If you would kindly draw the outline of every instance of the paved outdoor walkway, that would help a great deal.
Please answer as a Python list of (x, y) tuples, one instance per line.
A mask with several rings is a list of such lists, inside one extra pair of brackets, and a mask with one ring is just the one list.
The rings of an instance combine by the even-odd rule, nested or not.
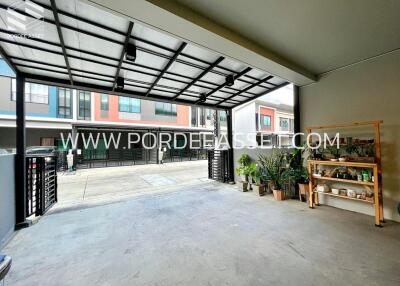
[[(324, 206), (312, 210), (304, 203), (292, 200), (275, 202), (270, 194), (261, 198), (250, 192), (241, 194), (235, 186), (210, 181), (199, 175), (204, 168), (193, 163), (185, 165), (89, 170), (80, 172), (72, 183), (66, 178), (60, 178), (60, 204), (33, 226), (19, 231), (2, 252), (11, 255), (13, 259), (12, 269), (6, 281), (7, 286), (39, 285), (44, 286), (78, 286), (97, 285), (118, 286), (147, 285), (196, 286), (210, 285), (277, 286), (309, 285), (400, 286), (400, 224), (388, 222), (382, 230), (374, 226), (373, 217)], [(149, 177), (157, 168), (158, 172)], [(159, 188), (164, 183), (169, 186)]]
[(57, 212), (65, 209), (78, 208), (85, 206), (102, 204), (126, 199), (128, 197), (152, 193), (175, 191), (178, 186), (182, 186), (201, 183), (208, 180), (207, 160), (201, 160), (199, 161), (192, 161), (171, 163), (167, 163), (160, 165), (151, 164), (147, 165), (99, 168), (78, 170), (75, 174), (59, 174), (58, 179), (59, 190), (58, 197), (58, 203), (50, 212)]

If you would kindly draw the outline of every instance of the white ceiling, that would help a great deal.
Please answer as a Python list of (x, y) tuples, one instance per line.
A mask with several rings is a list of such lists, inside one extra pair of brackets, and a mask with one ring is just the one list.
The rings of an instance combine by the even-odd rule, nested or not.
[(400, 48), (400, 1), (396, 0), (267, 0), (172, 0), (166, 1), (150, 0), (150, 2), (171, 12), (186, 16), (186, 21), (193, 17), (192, 12), (207, 19), (216, 25), (227, 29), (256, 44), (301, 68), (316, 75)]

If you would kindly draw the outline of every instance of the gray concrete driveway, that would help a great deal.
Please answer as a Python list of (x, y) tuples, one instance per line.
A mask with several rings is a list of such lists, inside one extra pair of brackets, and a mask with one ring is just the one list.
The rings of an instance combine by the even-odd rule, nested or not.
[[(324, 206), (312, 210), (304, 203), (292, 200), (275, 202), (270, 194), (261, 198), (250, 192), (241, 194), (235, 186), (209, 181), (194, 167), (201, 162), (174, 166), (146, 166), (138, 168), (103, 169), (82, 171), (72, 183), (61, 177), (60, 204), (33, 226), (19, 231), (2, 252), (12, 256), (14, 264), (6, 281), (6, 286), (85, 286), (89, 285), (120, 286), (177, 286), (231, 285), (236, 286), (288, 286), (299, 285), (332, 286), (341, 285), (364, 286), (400, 286), (400, 224), (388, 222), (383, 229), (374, 227), (373, 217)], [(159, 168), (157, 173), (149, 171)]]
[(207, 174), (207, 161), (202, 160), (200, 161), (193, 161), (170, 163), (159, 165), (144, 165), (117, 167), (99, 168), (78, 170), (75, 174), (61, 173), (58, 177), (58, 203), (50, 212), (58, 212), (67, 209), (76, 208), (80, 208), (84, 206), (96, 205), (123, 200), (129, 197), (152, 193), (176, 191), (179, 186), (188, 186), (208, 181)]

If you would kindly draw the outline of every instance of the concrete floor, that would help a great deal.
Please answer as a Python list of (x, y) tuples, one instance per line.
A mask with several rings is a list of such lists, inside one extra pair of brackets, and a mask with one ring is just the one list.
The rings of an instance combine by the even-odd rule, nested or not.
[(118, 201), (127, 199), (129, 197), (146, 194), (164, 192), (174, 192), (177, 186), (188, 186), (207, 181), (207, 160), (201, 160), (199, 161), (191, 161), (185, 162), (167, 163), (160, 165), (144, 165), (117, 167), (87, 169), (79, 170), (73, 176), (67, 173), (63, 174), (59, 174), (58, 179), (59, 190), (58, 197), (58, 204), (50, 211), (55, 212), (63, 210), (77, 208), (81, 208), (85, 206), (100, 205), (105, 203)]
[[(303, 203), (292, 200), (277, 203), (271, 196), (259, 197), (252, 193), (240, 193), (235, 186), (208, 181), (203, 177), (187, 182), (176, 183), (169, 191), (143, 191), (138, 195), (128, 195), (122, 191), (115, 201), (102, 197), (94, 204), (89, 206), (73, 200), (45, 216), (34, 226), (20, 231), (2, 252), (13, 256), (14, 263), (5, 285), (218, 285), (373, 285), (400, 285), (400, 224), (388, 223), (381, 229), (374, 227), (373, 217), (324, 206), (311, 210)], [(178, 171), (189, 179), (196, 176), (200, 167), (185, 165), (184, 171)], [(117, 194), (124, 184), (123, 179), (107, 183), (110, 191)], [(86, 184), (88, 194), (94, 194), (95, 182)], [(161, 177), (167, 175), (160, 166), (154, 166)], [(92, 171), (107, 174), (114, 170)], [(147, 183), (155, 185), (155, 181), (148, 179)], [(146, 171), (141, 171), (140, 176), (147, 175)], [(174, 168), (167, 166), (173, 174)], [(60, 191), (68, 191), (64, 186)], [(125, 172), (120, 169), (116, 174)]]

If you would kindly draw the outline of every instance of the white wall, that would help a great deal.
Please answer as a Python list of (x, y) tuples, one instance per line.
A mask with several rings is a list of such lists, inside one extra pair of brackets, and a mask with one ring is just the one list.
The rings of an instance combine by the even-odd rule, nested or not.
[[(400, 201), (400, 95), (400, 50), (390, 54), (366, 61), (325, 75), (316, 83), (300, 88), (301, 127), (303, 132), (307, 126), (342, 123), (357, 121), (382, 119), (384, 123), (381, 130), (382, 150), (383, 184), (384, 212), (385, 218), (400, 221), (400, 217), (397, 211), (397, 205)], [(367, 204), (334, 198), (329, 198), (325, 203), (338, 207), (373, 215), (373, 208)]]
[(244, 146), (254, 146), (254, 140), (251, 140), (252, 138), (247, 139), (246, 134), (253, 134), (255, 137), (256, 131), (255, 118), (256, 110), (256, 106), (254, 102), (253, 102), (233, 110), (233, 128), (234, 134), (237, 134), (237, 139), (243, 141)]

